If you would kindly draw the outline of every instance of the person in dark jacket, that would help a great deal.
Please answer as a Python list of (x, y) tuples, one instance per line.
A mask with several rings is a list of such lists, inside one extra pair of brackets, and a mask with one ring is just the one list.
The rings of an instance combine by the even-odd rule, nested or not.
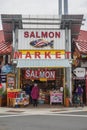
[(30, 96), (31, 94), (31, 89), (29, 84), (26, 84), (26, 86), (25, 90), (26, 94)]

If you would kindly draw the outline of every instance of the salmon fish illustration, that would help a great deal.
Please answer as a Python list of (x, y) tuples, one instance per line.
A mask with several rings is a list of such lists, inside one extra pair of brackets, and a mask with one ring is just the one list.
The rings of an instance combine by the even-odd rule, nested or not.
[(37, 39), (39, 40), (32, 41), (31, 40), (30, 45), (37, 48), (49, 46), (52, 48), (53, 48), (53, 43), (54, 41), (53, 40), (49, 42), (43, 39)]

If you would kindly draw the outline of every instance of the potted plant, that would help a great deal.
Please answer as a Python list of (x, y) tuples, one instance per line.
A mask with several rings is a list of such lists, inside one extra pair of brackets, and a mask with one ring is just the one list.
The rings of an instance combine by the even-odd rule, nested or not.
[(64, 90), (65, 98), (65, 106), (68, 107), (69, 107), (70, 101), (70, 92), (68, 87), (66, 86)]

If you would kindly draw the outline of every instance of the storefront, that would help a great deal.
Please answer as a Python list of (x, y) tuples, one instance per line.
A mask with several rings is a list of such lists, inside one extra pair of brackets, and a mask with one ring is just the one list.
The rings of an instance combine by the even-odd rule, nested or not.
[[(66, 68), (70, 68), (71, 66), (70, 62), (71, 52), (67, 51), (66, 52), (65, 39), (65, 30), (61, 30), (51, 29), (49, 27), (49, 30), (43, 25), (44, 28), (35, 30), (36, 29), (29, 30), (28, 28), (27, 30), (23, 29), (19, 30), (18, 28), (18, 48), (15, 52), (14, 50), (14, 60), (18, 61), (17, 62), (17, 67), (18, 77), (18, 85), (20, 89), (20, 86), (29, 85), (33, 85), (35, 81), (38, 84), (40, 92), (39, 99), (38, 98), (39, 102), (44, 104), (46, 103), (50, 104), (55, 103), (64, 104), (64, 87), (65, 87), (67, 83), (66, 72), (67, 74)], [(67, 81), (70, 82), (72, 81)]]
[(57, 103), (61, 104), (59, 103), (63, 104), (63, 93), (64, 81), (65, 83), (64, 78), (64, 69), (62, 68), (28, 68), (24, 69), (21, 69), (20, 74), (21, 72), (21, 86), (26, 85), (33, 86), (34, 83), (37, 83), (39, 87), (40, 92), (39, 95), (39, 100), (38, 98), (39, 103), (48, 104)]

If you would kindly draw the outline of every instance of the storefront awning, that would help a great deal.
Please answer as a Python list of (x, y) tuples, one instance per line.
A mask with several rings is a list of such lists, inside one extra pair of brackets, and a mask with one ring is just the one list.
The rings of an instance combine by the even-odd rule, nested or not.
[(76, 46), (79, 52), (83, 54), (86, 54), (87, 56), (87, 31), (82, 30), (81, 29), (77, 40), (75, 40)]
[(34, 68), (37, 67), (35, 68), (40, 67), (71, 67), (71, 65), (68, 59), (18, 59), (17, 64), (17, 68), (28, 68), (29, 67)]
[(78, 41), (77, 43), (76, 41), (76, 46), (81, 53), (87, 54), (87, 41)]
[(11, 53), (12, 51), (12, 47), (10, 43), (5, 42), (1, 42), (0, 45), (0, 55), (7, 54)]

